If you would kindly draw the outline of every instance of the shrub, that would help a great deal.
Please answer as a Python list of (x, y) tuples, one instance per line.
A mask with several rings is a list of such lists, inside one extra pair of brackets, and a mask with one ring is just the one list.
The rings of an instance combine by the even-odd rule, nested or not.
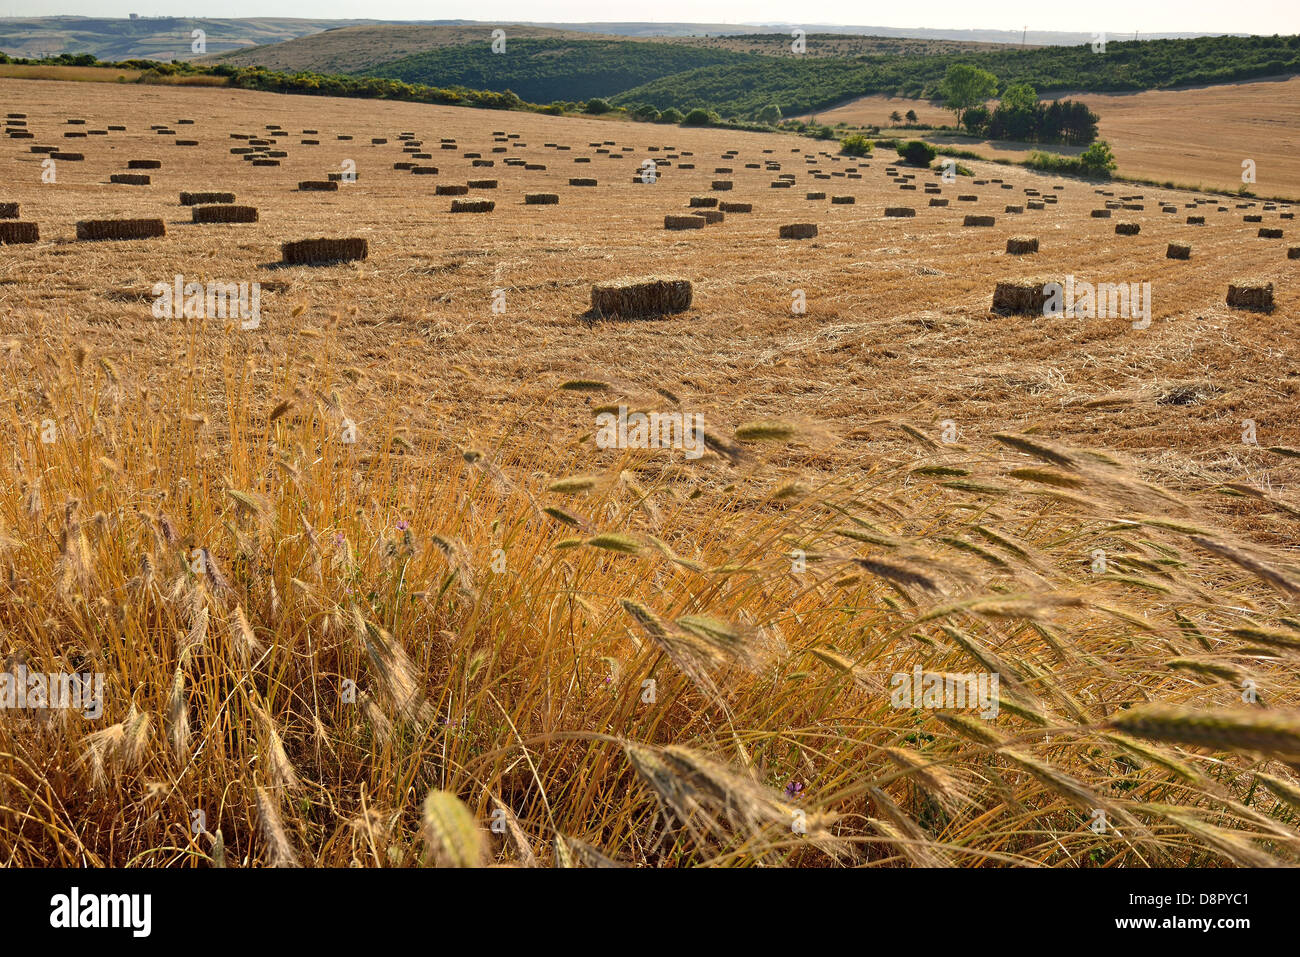
[(681, 122), (681, 125), (688, 126), (702, 126), (714, 124), (720, 122), (720, 118), (717, 113), (700, 108), (696, 108), (689, 111)]
[(850, 156), (869, 156), (874, 145), (863, 134), (853, 134), (841, 140), (841, 153)]
[(594, 115), (600, 115), (609, 112), (612, 108), (608, 101), (600, 98), (594, 98), (586, 102), (583, 112)]
[(683, 122), (685, 118), (681, 111), (671, 107), (660, 112), (658, 122), (675, 124), (679, 124)]
[(912, 165), (928, 167), (938, 154), (935, 148), (929, 144), (918, 140), (912, 140), (898, 147), (898, 151), (905, 161)]
[(775, 125), (781, 122), (782, 118), (782, 113), (778, 105), (774, 104), (770, 104), (761, 109), (755, 117), (758, 122), (770, 125)]
[(1036, 169), (1051, 172), (1106, 178), (1114, 171), (1117, 165), (1106, 141), (1097, 141), (1082, 154), (1075, 158), (1035, 151), (1031, 153), (1024, 165)]
[(1118, 167), (1109, 145), (1102, 139), (1091, 144), (1079, 157), (1079, 161), (1085, 170), (1095, 175), (1107, 176)]

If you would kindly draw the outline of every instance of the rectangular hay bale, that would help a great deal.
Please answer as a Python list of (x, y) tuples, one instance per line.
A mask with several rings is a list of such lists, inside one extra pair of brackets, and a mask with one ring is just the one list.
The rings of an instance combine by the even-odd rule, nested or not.
[(165, 235), (165, 225), (163, 219), (133, 219), (131, 220), (100, 220), (80, 221), (76, 223), (76, 235), (78, 240), (96, 241), (105, 240), (131, 240), (160, 237)]
[(816, 224), (810, 223), (795, 223), (779, 226), (779, 238), (784, 239), (802, 239), (815, 238), (818, 234), (818, 228)]
[(227, 204), (215, 204), (213, 205), (197, 205), (192, 208), (192, 224), (241, 223), (258, 222), (258, 211), (256, 207)]
[(665, 315), (684, 311), (690, 307), (693, 299), (693, 286), (689, 280), (677, 277), (648, 277), (639, 279), (623, 278), (593, 285), (591, 296), (592, 313), (598, 316), (613, 316), (627, 318)]
[(13, 220), (0, 221), (0, 245), (37, 243), (39, 239), (39, 231), (37, 223), (25, 222)]
[(702, 229), (707, 222), (702, 215), (665, 215), (664, 220), (664, 229), (669, 230), (696, 229)]
[(1227, 305), (1231, 308), (1254, 311), (1272, 312), (1274, 304), (1272, 283), (1253, 280), (1242, 280), (1229, 285), (1226, 300)]
[(1041, 314), (1049, 296), (1047, 286), (1056, 280), (1040, 277), (997, 282), (993, 296), (992, 311), (1013, 314)]
[(235, 194), (231, 192), (180, 192), (180, 204), (186, 206), (226, 204), (235, 202)]
[(368, 254), (368, 241), (363, 238), (348, 238), (340, 239), (318, 238), (283, 243), (281, 247), (282, 261), (287, 264), (300, 265), (308, 265), (339, 262), (367, 259)]

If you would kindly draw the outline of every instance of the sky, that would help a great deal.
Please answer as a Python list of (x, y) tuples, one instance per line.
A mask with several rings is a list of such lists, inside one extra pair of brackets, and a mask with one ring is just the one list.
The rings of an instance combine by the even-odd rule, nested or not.
[(102, 17), (151, 16), (354, 18), (383, 19), (464, 19), (480, 21), (578, 22), (629, 21), (723, 23), (834, 24), (943, 29), (1024, 29), (1112, 33), (1169, 32), (1300, 33), (1300, 0), (1246, 0), (1240, 4), (1211, 0), (1089, 0), (1083, 3), (1045, 3), (1041, 0), (931, 0), (887, 4), (845, 0), (658, 0), (649, 3), (612, 3), (608, 0), (468, 0), (457, 3), (431, 3), (426, 0), (370, 0), (364, 4), (351, 0), (223, 0), (219, 3), (169, 0), (0, 0), (0, 16), (38, 16), (71, 15)]

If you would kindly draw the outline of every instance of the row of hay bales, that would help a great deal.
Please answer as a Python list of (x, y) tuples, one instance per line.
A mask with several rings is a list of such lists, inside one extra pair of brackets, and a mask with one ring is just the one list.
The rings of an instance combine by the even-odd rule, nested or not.
[[(1058, 277), (1035, 277), (997, 282), (993, 295), (992, 311), (1004, 314), (1041, 315), (1052, 294), (1051, 288), (1054, 284), (1064, 287), (1064, 280)], [(1248, 279), (1229, 283), (1225, 301), (1229, 308), (1251, 311), (1272, 312), (1274, 308), (1274, 288), (1272, 283), (1264, 280)]]
[[(282, 243), (282, 260), (288, 264), (322, 263), (365, 259), (369, 253), (366, 239), (322, 239)], [(258, 222), (258, 210), (254, 207), (234, 205), (235, 193), (209, 191), (205, 192), (181, 192), (180, 204), (191, 208), (193, 223)], [(137, 240), (164, 237), (166, 233), (165, 222), (159, 218), (85, 220), (76, 222), (76, 239), (84, 241)], [(39, 232), (37, 224), (18, 221), (19, 203), (0, 203), (0, 245), (38, 242)]]

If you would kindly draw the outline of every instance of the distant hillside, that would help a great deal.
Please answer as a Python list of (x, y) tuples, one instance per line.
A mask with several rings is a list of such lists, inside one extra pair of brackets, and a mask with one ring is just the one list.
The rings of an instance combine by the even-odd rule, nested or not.
[[(823, 41), (808, 46), (812, 56), (848, 56), (873, 53), (932, 54), (987, 45), (1075, 45), (1092, 40), (1092, 34), (1009, 30), (944, 30), (820, 24), (609, 23), (540, 23), (512, 24), (486, 21), (278, 18), (272, 17), (239, 19), (167, 17), (112, 18), (52, 17), (0, 19), (0, 52), (24, 58), (89, 53), (106, 62), (133, 59), (188, 60), (198, 57), (191, 49), (191, 31), (202, 28), (207, 34), (209, 55), (260, 47), (257, 60), (240, 61), (238, 65), (264, 65), (271, 69), (300, 69), (350, 72), (445, 45), (478, 41), (500, 26), (512, 37), (618, 37), (665, 41), (697, 41), (706, 46), (736, 52), (766, 53), (788, 47), (790, 32), (796, 25)], [(386, 51), (373, 45), (380, 33), (356, 34), (318, 48), (269, 51), (270, 46), (328, 31), (341, 32), (353, 26), (373, 30), (419, 24), (417, 32), (387, 34), (397, 45)], [(1196, 36), (1192, 34), (1158, 34), (1142, 38)], [(1132, 34), (1110, 33), (1113, 39), (1132, 39)]]
[[(465, 46), (467, 54), (490, 52), (491, 30), (485, 25), (410, 25), (374, 24), (328, 30), (274, 45), (249, 48), (208, 58), (213, 61), (238, 66), (262, 66), (273, 70), (336, 73), (376, 72), (382, 64), (394, 64), (395, 69), (381, 74), (398, 79), (424, 70), (417, 64), (396, 65), (398, 61), (427, 52)], [(807, 55), (815, 57), (847, 57), (873, 54), (910, 56), (994, 49), (990, 44), (936, 40), (813, 33), (806, 36)], [(636, 42), (683, 46), (695, 49), (782, 56), (791, 54), (791, 36), (786, 32), (699, 36), (669, 35), (636, 37)], [(507, 40), (507, 56), (519, 51), (516, 42), (530, 38), (589, 42), (623, 39), (617, 36), (576, 29), (554, 29), (538, 25), (503, 24)], [(467, 65), (442, 56), (428, 63), (457, 72)], [(703, 59), (696, 66), (722, 61)]]
[(65, 53), (89, 53), (104, 61), (119, 61), (131, 59), (186, 60), (197, 58), (191, 47), (193, 29), (204, 29), (209, 54), (261, 45), (268, 45), (342, 26), (376, 22), (360, 19), (347, 21), (283, 18), (228, 19), (208, 18), (141, 17), (137, 19), (115, 18), (47, 17), (43, 18), (0, 19), (0, 52), (13, 56), (37, 58)]
[[(209, 61), (236, 66), (262, 66), (272, 70), (326, 73), (361, 73), (380, 64), (396, 62), (415, 55), (450, 47), (490, 47), (491, 31), (482, 25), (372, 24), (341, 27), (266, 46), (253, 47), (209, 57)], [(514, 42), (529, 38), (591, 41), (592, 33), (556, 30), (543, 26), (506, 26), (508, 51), (514, 53)]]
[(1040, 93), (1138, 91), (1300, 73), (1300, 37), (1224, 37), (1108, 43), (1104, 53), (1093, 53), (1090, 46), (1013, 49), (907, 58), (874, 56), (851, 59), (755, 58), (745, 63), (706, 67), (657, 79), (619, 94), (613, 101), (618, 105), (646, 104), (660, 109), (705, 107), (727, 115), (751, 115), (769, 104), (777, 104), (785, 115), (812, 112), (859, 96), (878, 93), (913, 98), (934, 98), (948, 66), (956, 62), (971, 63), (993, 72), (1004, 85), (1022, 81), (1032, 84)]
[(680, 44), (619, 40), (523, 38), (507, 41), (506, 54), (494, 54), (487, 42), (441, 48), (363, 70), (362, 74), (440, 86), (458, 86), (502, 92), (510, 90), (529, 102), (545, 103), (558, 100), (584, 100), (612, 95), (650, 81), (709, 66), (745, 70), (759, 56)]
[[(815, 23), (806, 22), (754, 24), (657, 23), (652, 22), (548, 23), (529, 22), (529, 26), (544, 26), (567, 31), (591, 32), (647, 39), (653, 36), (682, 37), (723, 37), (735, 35), (778, 34), (788, 37), (792, 28), (799, 27), (809, 34), (860, 36), (895, 39), (906, 38), (922, 41), (950, 42), (960, 44), (1031, 45), (1076, 45), (1094, 40), (1093, 32), (1070, 32), (1023, 29), (942, 29)], [(1212, 35), (1201, 32), (1164, 32), (1136, 35), (1130, 31), (1108, 31), (1107, 36), (1116, 40), (1189, 38)]]

